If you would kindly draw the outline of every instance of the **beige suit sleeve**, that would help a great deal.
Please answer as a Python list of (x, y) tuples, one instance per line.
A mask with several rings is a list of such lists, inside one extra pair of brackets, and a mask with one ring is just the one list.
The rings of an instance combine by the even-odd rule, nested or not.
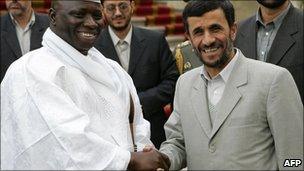
[(290, 73), (285, 69), (281, 69), (274, 78), (271, 86), (269, 92), (267, 102), (267, 111), (268, 123), (271, 130), (274, 141), (275, 147), (275, 151), (277, 158), (277, 163), (280, 170), (292, 169), (301, 170), (303, 169), (303, 163), (300, 167), (283, 167), (285, 159), (300, 159), (303, 161), (303, 103), (301, 103), (300, 96), (294, 81)]
[(180, 89), (179, 86), (179, 80), (177, 83), (174, 99), (174, 110), (170, 116), (164, 127), (165, 129), (166, 135), (166, 139), (167, 139), (162, 145), (160, 149), (161, 152), (165, 154), (169, 157), (171, 163), (170, 170), (179, 170), (185, 167), (186, 165), (186, 153), (184, 139), (182, 128), (181, 120), (179, 110), (180, 105), (179, 102), (180, 97), (179, 94)]

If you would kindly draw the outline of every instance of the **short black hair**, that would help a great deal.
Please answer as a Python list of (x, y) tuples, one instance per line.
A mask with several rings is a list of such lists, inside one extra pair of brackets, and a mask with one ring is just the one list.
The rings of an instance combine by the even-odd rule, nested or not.
[(188, 2), (183, 12), (183, 21), (185, 29), (186, 32), (189, 33), (189, 27), (187, 19), (194, 16), (197, 17), (201, 16), (206, 13), (217, 9), (220, 8), (223, 10), (227, 21), (230, 27), (234, 24), (235, 20), (235, 17), (234, 8), (232, 4), (229, 0), (192, 0)]

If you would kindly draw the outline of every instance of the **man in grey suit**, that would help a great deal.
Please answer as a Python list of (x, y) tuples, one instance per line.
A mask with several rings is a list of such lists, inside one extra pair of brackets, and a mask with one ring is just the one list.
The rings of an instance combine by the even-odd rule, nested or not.
[(234, 8), (229, 0), (218, 0), (216, 1), (190, 1), (184, 9), (183, 16), (187, 36), (204, 65), (187, 72), (179, 77), (177, 83), (174, 101), (174, 110), (165, 125), (167, 140), (162, 144), (160, 151), (169, 157), (171, 164), (170, 169), (176, 170), (187, 166), (189, 170), (263, 170), (294, 169), (301, 170), (303, 165), (287, 168), (289, 159), (300, 159), (303, 163), (303, 105), (291, 74), (284, 68), (259, 61), (246, 58), (239, 49), (233, 47), (233, 43), (237, 29), (234, 17)]
[(174, 59), (164, 35), (162, 33), (133, 26), (130, 21), (135, 7), (135, 2), (132, 0), (106, 0), (102, 2), (104, 17), (109, 26), (107, 27), (101, 32), (100, 37), (96, 42), (95, 47), (105, 56), (118, 62), (129, 74), (132, 78), (138, 94), (142, 107), (145, 119), (149, 121), (151, 125), (151, 140), (158, 149), (161, 143), (165, 140), (165, 133), (163, 127), (167, 119), (164, 112), (164, 106), (173, 101), (174, 91), (176, 81), (179, 75)]
[(256, 14), (241, 22), (239, 26), (238, 33), (236, 38), (235, 45), (243, 52), (245, 56), (250, 58), (268, 62), (288, 69), (295, 81), (301, 96), (302, 103), (304, 99), (304, 77), (303, 34), (303, 10), (295, 8), (289, 0), (279, 0), (273, 1), (257, 0), (260, 5), (259, 9)]
[(2, 80), (8, 67), (16, 60), (22, 56), (26, 53), (30, 51), (41, 47), (42, 37), (46, 29), (49, 25), (48, 17), (45, 15), (36, 13), (35, 14), (31, 4), (31, 0), (22, 1), (18, 0), (6, 0), (6, 6), (8, 11), (7, 15), (1, 16), (1, 52), (1, 72), (0, 79)]

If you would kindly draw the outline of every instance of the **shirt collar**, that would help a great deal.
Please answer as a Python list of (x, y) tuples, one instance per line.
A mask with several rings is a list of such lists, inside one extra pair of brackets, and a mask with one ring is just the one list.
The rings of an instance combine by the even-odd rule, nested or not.
[(239, 57), (240, 54), (239, 49), (235, 48), (236, 52), (235, 56), (231, 59), (231, 60), (220, 73), (211, 79), (209, 76), (209, 75), (205, 69), (204, 64), (203, 67), (201, 74), (203, 78), (204, 77), (206, 80), (211, 81), (212, 79), (221, 78), (222, 78), (225, 83), (227, 82), (231, 73), (231, 72), (233, 69), (235, 65), (235, 63)]
[[(117, 44), (120, 40), (116, 34), (114, 32), (110, 26), (109, 27), (108, 25), (109, 31), (110, 36), (112, 39), (115, 47)], [(124, 40), (121, 41), (126, 41), (130, 46), (132, 34), (132, 29), (133, 31), (132, 24), (131, 27), (127, 35)]]
[[(289, 3), (287, 8), (283, 11), (275, 18), (274, 18), (272, 22), (273, 22), (275, 27), (279, 27), (281, 24), (283, 20), (287, 14), (291, 6), (291, 4)], [(265, 26), (265, 24), (263, 23), (260, 11), (260, 7), (256, 14), (256, 22), (261, 24)]]
[[(36, 18), (33, 10), (32, 9), (31, 16), (31, 17), (26, 27), (26, 28), (29, 27), (29, 28), (34, 25), (34, 24), (36, 20)], [(14, 25), (16, 26), (17, 24), (19, 27), (19, 23), (14, 19), (13, 14), (12, 16), (10, 12), (9, 14), (12, 20)]]

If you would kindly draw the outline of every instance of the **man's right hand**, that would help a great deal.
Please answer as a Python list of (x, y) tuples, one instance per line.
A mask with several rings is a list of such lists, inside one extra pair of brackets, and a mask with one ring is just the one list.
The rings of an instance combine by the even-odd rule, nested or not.
[(131, 158), (130, 162), (128, 166), (128, 170), (154, 170), (160, 169), (169, 170), (170, 165), (170, 161), (168, 157), (166, 155), (159, 152), (155, 149), (151, 149), (150, 151), (140, 152), (132, 152), (131, 154)]

